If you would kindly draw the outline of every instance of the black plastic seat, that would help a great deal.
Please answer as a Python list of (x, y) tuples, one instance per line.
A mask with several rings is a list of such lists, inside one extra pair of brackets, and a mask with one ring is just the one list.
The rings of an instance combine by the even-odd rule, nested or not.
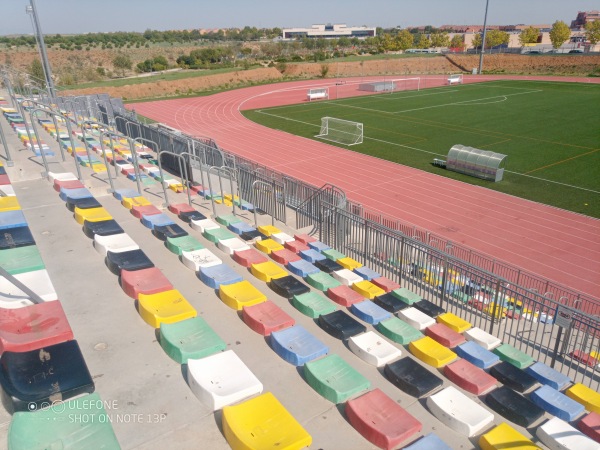
[(186, 223), (190, 223), (193, 220), (202, 220), (206, 219), (206, 216), (201, 213), (197, 211), (186, 211), (184, 212), (180, 212), (178, 215), (179, 219), (180, 219)]
[(20, 226), (18, 227), (0, 230), (0, 250), (20, 247), (32, 245), (35, 245), (35, 241), (30, 230), (28, 226)]
[(337, 310), (337, 311), (327, 314), (319, 316), (318, 321), (320, 327), (332, 336), (342, 340), (344, 340), (366, 331), (366, 327), (342, 310)]
[(337, 262), (327, 258), (319, 261), (317, 261), (313, 264), (322, 271), (329, 274), (335, 271), (341, 270), (345, 267), (342, 266), (338, 263)]
[(401, 310), (409, 307), (409, 305), (396, 297), (391, 293), (387, 293), (385, 294), (374, 298), (374, 303), (386, 310), (392, 313), (395, 313)]
[(310, 288), (306, 285), (298, 280), (294, 277), (290, 275), (284, 277), (272, 279), (269, 283), (269, 285), (274, 292), (286, 298), (291, 299), (295, 295), (299, 295), (310, 292)]
[(421, 301), (414, 303), (412, 306), (427, 315), (434, 318), (446, 312), (444, 309), (427, 300), (421, 300)]
[(397, 361), (387, 364), (384, 369), (384, 373), (386, 377), (391, 382), (400, 389), (410, 395), (418, 398), (425, 395), (442, 386), (443, 380), (409, 357), (405, 357)]
[(522, 393), (527, 391), (537, 384), (537, 380), (532, 376), (523, 370), (507, 362), (501, 362), (490, 369), (490, 374), (504, 385), (514, 390)]
[(494, 390), (487, 395), (485, 399), (486, 404), (493, 410), (510, 421), (524, 427), (528, 427), (534, 423), (544, 415), (544, 410), (525, 397), (505, 386)]
[(172, 224), (168, 225), (155, 225), (152, 231), (152, 234), (164, 242), (167, 238), (175, 238), (180, 237), (187, 236), (189, 233), (177, 224)]
[(102, 207), (102, 205), (97, 201), (95, 197), (87, 197), (83, 198), (67, 199), (66, 202), (66, 206), (70, 211), (74, 211), (75, 207), (82, 209), (89, 209), (93, 208)]
[(17, 352), (5, 351), (0, 358), (0, 383), (6, 395), (11, 400), (14, 411), (31, 411), (51, 404), (54, 399), (65, 400), (86, 393), (92, 393), (95, 389), (93, 381), (77, 342), (73, 340), (25, 352)]
[(90, 238), (93, 239), (95, 235), (104, 236), (119, 234), (125, 232), (115, 220), (111, 219), (111, 220), (100, 221), (96, 222), (84, 221), (83, 230), (85, 235)]
[(240, 234), (240, 238), (241, 238), (246, 241), (251, 241), (263, 236), (258, 230), (253, 230), (251, 231), (245, 231)]
[(152, 262), (141, 249), (128, 251), (115, 253), (115, 252), (108, 251), (106, 257), (106, 264), (110, 271), (116, 275), (120, 275), (121, 270), (134, 271), (151, 268), (155, 266)]

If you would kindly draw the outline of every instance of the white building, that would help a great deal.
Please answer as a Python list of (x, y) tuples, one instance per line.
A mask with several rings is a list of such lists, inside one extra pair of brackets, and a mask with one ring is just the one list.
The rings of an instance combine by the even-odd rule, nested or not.
[(309, 38), (338, 38), (343, 37), (364, 39), (364, 38), (376, 36), (376, 28), (363, 26), (359, 27), (349, 27), (344, 24), (318, 24), (308, 28), (283, 28), (283, 39), (301, 39), (306, 37)]

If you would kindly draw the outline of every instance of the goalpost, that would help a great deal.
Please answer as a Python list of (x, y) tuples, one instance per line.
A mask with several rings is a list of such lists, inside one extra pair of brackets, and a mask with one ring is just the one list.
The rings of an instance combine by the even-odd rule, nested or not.
[(331, 117), (323, 117), (321, 120), (321, 129), (319, 135), (315, 136), (315, 137), (339, 143), (350, 146), (360, 144), (363, 142), (363, 124), (358, 122), (354, 122)]
[(307, 93), (307, 97), (308, 101), (311, 101), (321, 99), (328, 99), (329, 97), (329, 91), (327, 87), (323, 88), (316, 88), (308, 89)]
[(412, 77), (408, 78), (395, 78), (364, 82), (359, 83), (358, 91), (363, 91), (377, 93), (389, 93), (412, 90), (416, 91), (420, 91), (420, 87), (421, 81), (420, 77)]

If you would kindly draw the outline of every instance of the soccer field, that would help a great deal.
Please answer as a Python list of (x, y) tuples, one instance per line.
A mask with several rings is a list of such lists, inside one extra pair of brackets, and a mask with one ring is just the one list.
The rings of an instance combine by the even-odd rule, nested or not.
[[(322, 117), (327, 116), (364, 123), (364, 143), (345, 148), (477, 185), (595, 217), (600, 218), (600, 85), (596, 84), (519, 81), (495, 81), (371, 95), (337, 100), (307, 102), (297, 105), (277, 107), (243, 112), (246, 117), (263, 125), (313, 139), (319, 133)], [(433, 158), (444, 158), (455, 143), (508, 155), (503, 182), (495, 183), (452, 172), (432, 165)]]

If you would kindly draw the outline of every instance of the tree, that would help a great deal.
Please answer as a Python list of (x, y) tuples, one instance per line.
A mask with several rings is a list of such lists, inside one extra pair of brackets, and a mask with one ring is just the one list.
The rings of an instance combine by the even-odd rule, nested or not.
[(397, 48), (404, 51), (412, 47), (414, 43), (414, 36), (407, 30), (405, 29), (398, 32), (395, 37), (396, 44)]
[(532, 26), (530, 26), (523, 30), (519, 36), (519, 40), (522, 46), (529, 44), (537, 43), (538, 41), (540, 30)]
[(499, 45), (508, 44), (510, 39), (510, 35), (506, 32), (495, 29), (493, 29), (486, 32), (486, 47), (491, 48), (499, 46)]
[(453, 48), (457, 48), (463, 50), (464, 50), (464, 38), (463, 36), (459, 34), (455, 34), (451, 40), (450, 43), (450, 47)]
[(415, 40), (415, 44), (416, 48), (423, 49), (427, 49), (431, 47), (431, 40), (424, 34), (417, 34)]
[(430, 35), (430, 37), (431, 43), (433, 47), (449, 47), (450, 45), (450, 38), (449, 38), (447, 33), (443, 32), (441, 32), (443, 33), (437, 32)]
[(552, 43), (554, 49), (557, 49), (565, 42), (570, 38), (571, 32), (569, 28), (565, 22), (561, 21), (555, 21), (550, 32), (550, 39)]
[(43, 67), (41, 61), (36, 57), (32, 62), (29, 68), (29, 73), (35, 82), (45, 87), (45, 75)]
[(132, 66), (132, 62), (128, 56), (120, 54), (113, 59), (113, 65), (116, 69), (120, 69), (123, 77), (125, 76), (125, 72), (126, 70), (130, 70)]
[(600, 20), (594, 20), (596, 21), (587, 22), (585, 26), (585, 30), (586, 39), (593, 45), (597, 44), (600, 40)]

